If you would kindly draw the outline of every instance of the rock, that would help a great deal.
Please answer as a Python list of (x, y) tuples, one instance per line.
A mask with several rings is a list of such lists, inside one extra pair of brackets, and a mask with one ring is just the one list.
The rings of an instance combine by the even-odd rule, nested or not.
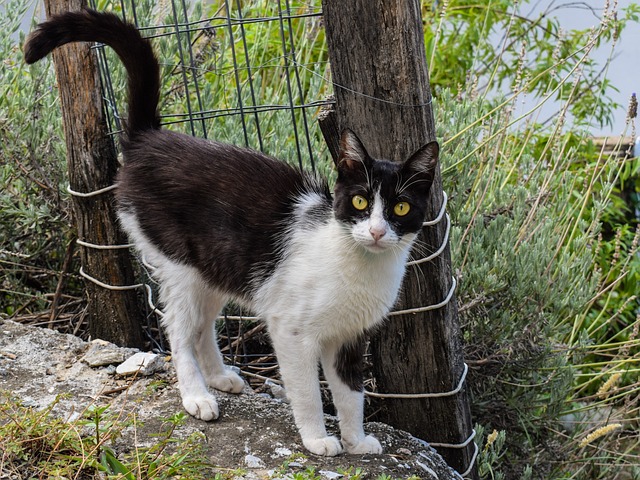
[(292, 455), (293, 453), (290, 449), (283, 447), (276, 447), (274, 451), (274, 458), (277, 457), (288, 457)]
[(254, 469), (261, 468), (265, 468), (265, 463), (259, 457), (249, 454), (247, 454), (244, 458), (245, 467)]
[(91, 367), (99, 367), (122, 363), (126, 360), (127, 356), (131, 354), (128, 350), (118, 347), (112, 343), (101, 340), (92, 341), (88, 350), (82, 358), (81, 361), (82, 361)]
[(116, 369), (116, 374), (123, 376), (138, 374), (139, 375), (148, 376), (160, 370), (164, 365), (164, 361), (162, 357), (156, 354), (147, 352), (138, 352), (119, 365)]
[(318, 473), (324, 478), (328, 479), (329, 480), (333, 480), (344, 477), (344, 475), (335, 472), (323, 470), (320, 470)]
[[(0, 379), (0, 402), (9, 396), (24, 404), (40, 409), (53, 404), (53, 415), (70, 422), (77, 422), (85, 413), (90, 405), (108, 406), (107, 415), (116, 415), (118, 424), (125, 429), (112, 446), (116, 452), (129, 452), (132, 445), (149, 446), (158, 444), (158, 432), (166, 432), (168, 419), (183, 411), (173, 366), (162, 358), (145, 365), (164, 366), (153, 378), (141, 375), (124, 379), (110, 376), (107, 368), (92, 368), (78, 359), (92, 346), (76, 337), (0, 319), (0, 351), (16, 356), (15, 360), (0, 355), (0, 369), (6, 372)], [(216, 422), (203, 422), (187, 415), (171, 434), (178, 441), (199, 435), (205, 454), (226, 475), (232, 471), (234, 480), (264, 480), (272, 471), (274, 478), (292, 478), (303, 469), (312, 468), (317, 472), (341, 472), (353, 468), (362, 469), (362, 478), (374, 479), (384, 474), (392, 478), (419, 478), (445, 480), (459, 480), (460, 476), (447, 466), (443, 459), (424, 442), (418, 441), (409, 434), (380, 423), (367, 423), (364, 430), (379, 439), (386, 453), (374, 455), (342, 455), (334, 457), (321, 457), (309, 454), (303, 447), (289, 406), (279, 401), (247, 392), (237, 395), (212, 391), (218, 400), (221, 416)], [(248, 468), (244, 458), (250, 454), (266, 464), (261, 468)], [(333, 417), (325, 417), (329, 434), (338, 433), (338, 421)], [(134, 359), (136, 372), (142, 361)], [(160, 381), (164, 388), (155, 388)]]
[(269, 379), (265, 380), (265, 385), (271, 393), (272, 397), (276, 399), (285, 403), (289, 403), (289, 401), (284, 387), (276, 383)]

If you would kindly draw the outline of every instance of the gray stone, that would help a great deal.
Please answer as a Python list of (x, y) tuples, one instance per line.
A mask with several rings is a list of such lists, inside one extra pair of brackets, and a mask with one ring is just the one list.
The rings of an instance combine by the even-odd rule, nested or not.
[(269, 390), (274, 398), (285, 403), (289, 403), (289, 400), (286, 394), (286, 391), (284, 387), (275, 382), (270, 379), (265, 380), (265, 385)]
[(99, 367), (123, 363), (130, 353), (130, 352), (111, 343), (99, 340), (92, 341), (88, 350), (81, 360), (91, 367)]
[(329, 480), (333, 480), (344, 477), (344, 475), (340, 474), (339, 473), (325, 470), (320, 470), (318, 473), (324, 478), (328, 479)]
[[(53, 405), (53, 414), (68, 421), (75, 421), (92, 404), (106, 405), (124, 419), (136, 418), (135, 425), (125, 429), (114, 445), (116, 451), (127, 451), (134, 445), (157, 445), (159, 432), (166, 431), (166, 419), (183, 410), (173, 367), (170, 363), (164, 363), (164, 371), (153, 377), (138, 375), (134, 381), (114, 378), (108, 374), (108, 368), (92, 368), (80, 360), (78, 353), (87, 351), (90, 345), (76, 337), (37, 327), (31, 327), (0, 319), (0, 350), (16, 356), (15, 360), (0, 359), (0, 366), (8, 372), (0, 378), (0, 392), (8, 392), (22, 403), (40, 408)], [(383, 474), (396, 478), (416, 477), (431, 480), (433, 470), (439, 480), (459, 480), (460, 476), (446, 466), (442, 458), (425, 443), (418, 441), (409, 434), (379, 423), (367, 423), (364, 430), (378, 438), (387, 454), (356, 456), (318, 457), (305, 451), (295, 427), (290, 407), (280, 402), (247, 392), (239, 395), (215, 392), (222, 416), (220, 421), (208, 423), (187, 416), (172, 435), (180, 441), (198, 433), (208, 458), (214, 458), (219, 467), (233, 473), (233, 479), (262, 480), (270, 470), (273, 478), (292, 478), (304, 466), (313, 467), (315, 471), (338, 472), (348, 464), (363, 467), (363, 478), (377, 478)], [(265, 462), (266, 468), (248, 469), (243, 460), (249, 453)], [(338, 427), (336, 417), (325, 417), (329, 431), (336, 432)], [(158, 380), (164, 382), (164, 388), (153, 389)], [(292, 467), (283, 472), (285, 464)], [(61, 344), (69, 347), (60, 350)], [(52, 374), (44, 375), (48, 369)]]
[(255, 469), (259, 468), (263, 468), (265, 467), (265, 463), (259, 457), (249, 454), (247, 454), (244, 459), (245, 467)]

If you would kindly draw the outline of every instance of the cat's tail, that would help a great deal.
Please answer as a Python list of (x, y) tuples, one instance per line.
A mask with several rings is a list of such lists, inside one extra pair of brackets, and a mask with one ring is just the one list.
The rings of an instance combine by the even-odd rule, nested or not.
[(158, 106), (160, 86), (160, 75), (158, 61), (148, 40), (143, 38), (134, 26), (123, 21), (113, 14), (86, 9), (81, 11), (65, 13), (51, 17), (48, 21), (40, 24), (28, 37), (24, 46), (24, 55), (27, 63), (33, 63), (43, 58), (57, 47), (73, 42), (83, 41), (104, 43), (114, 50), (125, 66), (128, 76), (128, 93), (129, 101), (126, 133), (129, 138), (142, 131), (160, 128), (160, 118), (157, 110)]

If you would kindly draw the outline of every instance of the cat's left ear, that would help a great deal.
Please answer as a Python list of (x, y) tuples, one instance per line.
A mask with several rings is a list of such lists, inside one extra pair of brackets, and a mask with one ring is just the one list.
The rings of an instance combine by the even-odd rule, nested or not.
[(407, 177), (419, 178), (423, 182), (423, 186), (427, 189), (430, 188), (434, 178), (439, 156), (439, 145), (435, 140), (424, 145), (414, 152), (404, 164), (402, 168)]

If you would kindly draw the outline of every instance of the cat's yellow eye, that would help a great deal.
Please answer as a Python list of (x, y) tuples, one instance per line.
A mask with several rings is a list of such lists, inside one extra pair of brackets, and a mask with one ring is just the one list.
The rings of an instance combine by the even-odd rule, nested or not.
[(394, 207), (394, 214), (401, 217), (407, 215), (410, 210), (410, 206), (409, 203), (405, 202), (398, 202)]
[(360, 195), (356, 195), (352, 197), (352, 203), (355, 209), (356, 209), (360, 211), (365, 210), (368, 206), (368, 200), (364, 197)]

